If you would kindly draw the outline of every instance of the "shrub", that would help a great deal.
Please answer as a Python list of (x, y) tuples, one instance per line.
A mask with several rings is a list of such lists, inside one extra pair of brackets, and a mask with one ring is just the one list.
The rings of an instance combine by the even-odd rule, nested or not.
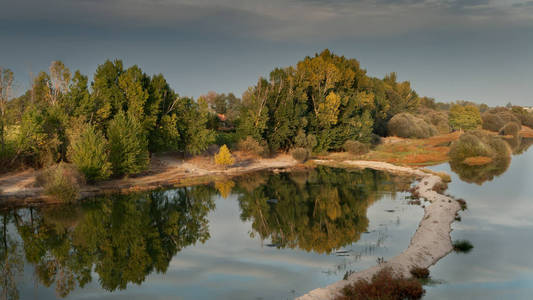
[(512, 113), (519, 119), (520, 119), (522, 125), (530, 127), (533, 127), (533, 113), (531, 113), (527, 111), (523, 108), (519, 106), (513, 106), (512, 109)]
[(214, 155), (215, 164), (225, 167), (232, 165), (235, 161), (226, 145), (223, 145), (220, 149), (218, 153)]
[(498, 132), (509, 122), (515, 122), (521, 125), (521, 120), (514, 115), (511, 111), (502, 107), (498, 107), (500, 108), (495, 108), (488, 111), (482, 114), (483, 125), (483, 129), (491, 131)]
[(458, 240), (453, 242), (453, 250), (458, 253), (469, 253), (473, 248), (473, 246), (469, 241), (465, 240)]
[(436, 128), (422, 119), (414, 116), (408, 113), (401, 113), (396, 115), (389, 121), (388, 126), (389, 135), (394, 135), (399, 137), (408, 138), (427, 138), (431, 136), (436, 135), (438, 132)]
[(355, 155), (361, 155), (365, 154), (369, 152), (369, 146), (358, 141), (349, 140), (344, 143), (343, 147), (345, 151)]
[(135, 117), (130, 114), (126, 115), (122, 112), (119, 112), (110, 123), (107, 131), (110, 147), (110, 161), (112, 165), (113, 174), (120, 175), (136, 174), (146, 169), (150, 161), (148, 149), (148, 143), (141, 124)]
[(434, 125), (437, 130), (440, 134), (446, 134), (450, 132), (449, 118), (447, 113), (442, 111), (437, 111), (430, 109), (422, 109), (419, 113), (422, 118), (429, 124)]
[(63, 203), (68, 203), (76, 201), (79, 196), (79, 187), (83, 180), (82, 175), (73, 167), (64, 163), (59, 164), (55, 165), (48, 168), (37, 178), (38, 184), (39, 182), (44, 189), (44, 193), (49, 196)]
[(429, 269), (427, 268), (413, 267), (410, 271), (414, 278), (419, 279), (428, 279), (430, 274)]
[(68, 158), (84, 175), (86, 180), (90, 182), (107, 179), (111, 174), (111, 164), (109, 161), (108, 143), (103, 134), (99, 131), (89, 124), (84, 124), (84, 127), (79, 134), (73, 133), (69, 136), (70, 144), (68, 148)]
[(245, 139), (241, 140), (238, 144), (238, 149), (245, 152), (251, 153), (255, 155), (260, 156), (264, 154), (264, 149), (259, 143), (259, 142), (252, 137), (248, 135)]
[(342, 295), (336, 298), (338, 300), (371, 300), (386, 299), (388, 300), (421, 299), (425, 292), (420, 282), (415, 279), (407, 279), (400, 275), (394, 273), (391, 268), (385, 268), (372, 277), (371, 281), (364, 280), (360, 280), (351, 285), (344, 287), (341, 291)]
[(440, 194), (444, 194), (444, 193), (448, 188), (448, 184), (446, 182), (442, 181), (440, 181), (433, 186), (432, 190)]
[(299, 147), (300, 148), (295, 148), (290, 151), (292, 152), (290, 152), (293, 158), (300, 162), (304, 162), (309, 158), (309, 154), (310, 154), (308, 149)]
[(479, 110), (476, 106), (472, 105), (465, 105), (467, 106), (459, 105), (453, 105), (450, 110), (449, 119), (449, 123), (451, 128), (455, 130), (466, 130), (477, 129), (482, 123), (482, 119)]
[(521, 129), (521, 125), (515, 122), (510, 122), (508, 123), (500, 129), (499, 134), (502, 135), (507, 135), (518, 136)]
[(509, 147), (502, 139), (480, 131), (471, 131), (464, 134), (456, 141), (451, 146), (449, 154), (450, 158), (454, 161), (463, 163), (468, 157), (488, 157), (493, 159), (507, 157), (511, 154)]

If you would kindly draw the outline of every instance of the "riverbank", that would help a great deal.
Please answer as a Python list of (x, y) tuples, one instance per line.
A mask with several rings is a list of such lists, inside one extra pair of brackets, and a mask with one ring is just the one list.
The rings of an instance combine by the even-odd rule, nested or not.
[(336, 299), (343, 287), (362, 279), (369, 280), (377, 273), (384, 268), (390, 268), (406, 277), (411, 277), (410, 271), (413, 267), (426, 268), (430, 267), (453, 250), (451, 238), (451, 225), (454, 221), (457, 213), (461, 208), (460, 204), (454, 199), (448, 196), (437, 193), (432, 188), (442, 182), (442, 178), (438, 175), (407, 167), (402, 167), (383, 162), (367, 161), (346, 161), (340, 162), (336, 161), (316, 160), (315, 163), (323, 165), (343, 166), (347, 167), (368, 168), (398, 174), (414, 176), (420, 180), (415, 189), (420, 198), (426, 199), (429, 203), (424, 209), (424, 216), (408, 247), (405, 251), (389, 260), (371, 268), (351, 274), (346, 280), (341, 280), (323, 288), (313, 290), (297, 299), (302, 300), (323, 300)]
[[(94, 196), (113, 193), (124, 193), (155, 189), (165, 187), (176, 187), (207, 183), (253, 172), (265, 170), (286, 169), (296, 167), (299, 163), (289, 155), (283, 154), (272, 158), (257, 158), (244, 155), (239, 156), (233, 167), (225, 169), (217, 168), (209, 158), (197, 157), (186, 160), (170, 155), (153, 156), (149, 170), (137, 176), (104, 181), (93, 185), (81, 185), (80, 190), (80, 198), (84, 198)], [(0, 177), (0, 206), (18, 206), (44, 204), (54, 204), (59, 203), (56, 199), (46, 196), (42, 187), (38, 185), (37, 180), (42, 170), (29, 170), (5, 174)]]

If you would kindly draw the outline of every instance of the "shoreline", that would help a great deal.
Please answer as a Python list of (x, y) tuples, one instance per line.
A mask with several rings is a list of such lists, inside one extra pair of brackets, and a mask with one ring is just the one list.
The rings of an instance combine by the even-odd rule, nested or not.
[[(390, 173), (411, 175), (421, 179), (415, 188), (421, 198), (426, 199), (431, 203), (424, 208), (424, 215), (415, 233), (412, 237), (408, 248), (398, 255), (383, 263), (375, 266), (352, 274), (345, 280), (341, 280), (322, 288), (317, 288), (295, 299), (300, 300), (332, 300), (339, 296), (343, 287), (362, 279), (369, 280), (383, 268), (388, 267), (407, 277), (412, 277), (410, 271), (412, 267), (429, 268), (453, 250), (451, 238), (451, 225), (455, 220), (455, 215), (461, 208), (459, 203), (454, 199), (448, 196), (440, 194), (433, 190), (434, 185), (443, 182), (439, 176), (408, 167), (403, 167), (376, 161), (359, 161), (347, 160), (340, 164), (347, 167), (366, 168), (389, 172)], [(338, 165), (338, 162), (323, 160), (315, 160), (315, 163), (327, 166), (333, 164)]]
[[(79, 190), (80, 196), (78, 200), (90, 197), (115, 193), (126, 193), (153, 190), (159, 188), (168, 188), (210, 183), (215, 181), (224, 180), (254, 172), (283, 169), (291, 169), (299, 166), (298, 162), (288, 155), (280, 155), (273, 158), (239, 162), (233, 167), (226, 169), (209, 169), (197, 164), (168, 157), (160, 158), (166, 165), (162, 167), (153, 167), (145, 174), (139, 176), (108, 180), (92, 185), (82, 185)], [(45, 195), (43, 187), (36, 186), (36, 178), (42, 170), (27, 170), (0, 176), (0, 207), (13, 207), (33, 205), (58, 204), (62, 202)]]
[[(372, 169), (400, 175), (412, 176), (420, 180), (415, 188), (421, 198), (426, 199), (431, 203), (424, 208), (424, 215), (406, 250), (391, 259), (373, 267), (352, 274), (345, 280), (340, 280), (328, 286), (312, 290), (296, 299), (300, 300), (335, 299), (339, 294), (343, 287), (362, 279), (369, 280), (383, 268), (388, 267), (407, 277), (411, 277), (410, 271), (412, 267), (428, 268), (434, 264), (453, 250), (451, 238), (451, 225), (455, 220), (455, 216), (461, 208), (459, 203), (451, 197), (434, 192), (432, 187), (444, 181), (440, 176), (414, 168), (394, 165), (386, 162), (361, 160), (333, 160), (315, 159), (309, 161), (315, 164), (333, 167), (346, 168)], [(207, 183), (219, 180), (227, 180), (233, 177), (253, 172), (279, 169), (286, 170), (301, 167), (306, 168), (286, 154), (270, 159), (262, 159), (240, 164), (232, 168), (221, 170), (207, 169), (189, 162), (176, 160), (170, 161), (162, 168), (151, 168), (150, 172), (141, 176), (105, 181), (95, 185), (85, 185), (80, 188), (80, 199), (113, 193), (123, 193), (143, 191), (166, 187), (176, 187)], [(35, 179), (40, 171), (27, 170), (22, 172), (0, 176), (0, 188), (10, 187), (7, 192), (0, 190), (0, 206), (11, 207), (30, 205), (59, 204), (59, 202), (45, 195), (42, 187), (35, 187)], [(24, 175), (10, 181), (9, 176)]]

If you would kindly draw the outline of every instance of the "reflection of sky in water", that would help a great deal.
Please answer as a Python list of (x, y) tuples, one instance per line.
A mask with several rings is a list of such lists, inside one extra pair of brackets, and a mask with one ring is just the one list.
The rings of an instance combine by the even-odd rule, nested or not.
[(532, 184), (533, 150), (521, 155), (514, 156), (507, 172), (491, 181), (485, 182), (482, 186), (461, 182), (456, 174), (450, 172), (447, 164), (432, 168), (451, 173), (453, 178), (448, 191), (451, 195), (465, 199), (468, 205), (468, 210), (461, 213), (462, 221), (453, 223), (452, 240), (467, 239), (475, 246), (469, 254), (451, 254), (440, 261), (431, 270), (433, 279), (443, 280), (447, 283), (428, 288), (426, 299), (533, 299), (533, 195)]
[[(205, 244), (198, 243), (182, 250), (171, 260), (168, 270), (165, 274), (150, 274), (142, 285), (129, 284), (126, 290), (109, 293), (99, 287), (97, 274), (93, 274), (93, 281), (82, 289), (76, 288), (66, 299), (258, 299), (289, 299), (315, 288), (321, 287), (340, 279), (350, 269), (360, 270), (375, 265), (378, 257), (388, 258), (397, 254), (407, 247), (423, 213), (419, 207), (406, 205), (405, 193), (397, 193), (395, 198), (389, 195), (371, 205), (367, 215), (370, 221), (368, 233), (364, 234), (358, 242), (343, 249), (352, 251), (349, 256), (324, 255), (297, 250), (272, 248), (267, 246), (270, 241), (262, 241), (258, 238), (250, 238), (251, 223), (240, 221), (240, 210), (236, 195), (232, 195), (226, 199), (216, 196), (216, 209), (209, 214), (209, 225), (211, 237)], [(56, 297), (53, 288), (46, 288), (41, 285), (35, 286), (32, 279), (33, 268), (26, 265), (24, 287), (20, 286), (21, 299), (52, 299)]]

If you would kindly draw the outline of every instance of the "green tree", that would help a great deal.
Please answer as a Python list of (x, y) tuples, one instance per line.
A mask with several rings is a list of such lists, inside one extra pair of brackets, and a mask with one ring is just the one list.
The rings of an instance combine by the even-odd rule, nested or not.
[(149, 164), (148, 142), (141, 124), (136, 117), (129, 113), (119, 112), (109, 124), (107, 134), (110, 146), (110, 152), (109, 159), (111, 163), (114, 175), (126, 175), (139, 173), (147, 168)]
[(109, 161), (109, 148), (108, 143), (103, 134), (93, 126), (89, 124), (83, 124), (83, 129), (81, 129), (79, 133), (71, 133), (70, 138), (70, 144), (68, 150), (68, 159), (77, 167), (79, 171), (83, 173), (87, 181), (92, 182), (109, 178), (111, 174), (111, 164)]
[(482, 119), (479, 110), (476, 106), (472, 105), (468, 105), (464, 106), (460, 105), (453, 105), (450, 110), (449, 119), (450, 125), (452, 129), (457, 130), (466, 130), (475, 129), (480, 127), (482, 123)]
[(7, 104), (10, 99), (12, 95), (12, 89), (14, 78), (13, 72), (9, 69), (5, 69), (0, 67), (0, 158), (4, 156), (7, 151), (6, 141), (7, 129)]
[(215, 137), (214, 132), (206, 127), (208, 116), (207, 103), (201, 98), (196, 102), (190, 98), (180, 98), (176, 104), (175, 112), (177, 116), (177, 126), (181, 140), (181, 150), (188, 154), (198, 154), (206, 150), (208, 146), (215, 141)]

